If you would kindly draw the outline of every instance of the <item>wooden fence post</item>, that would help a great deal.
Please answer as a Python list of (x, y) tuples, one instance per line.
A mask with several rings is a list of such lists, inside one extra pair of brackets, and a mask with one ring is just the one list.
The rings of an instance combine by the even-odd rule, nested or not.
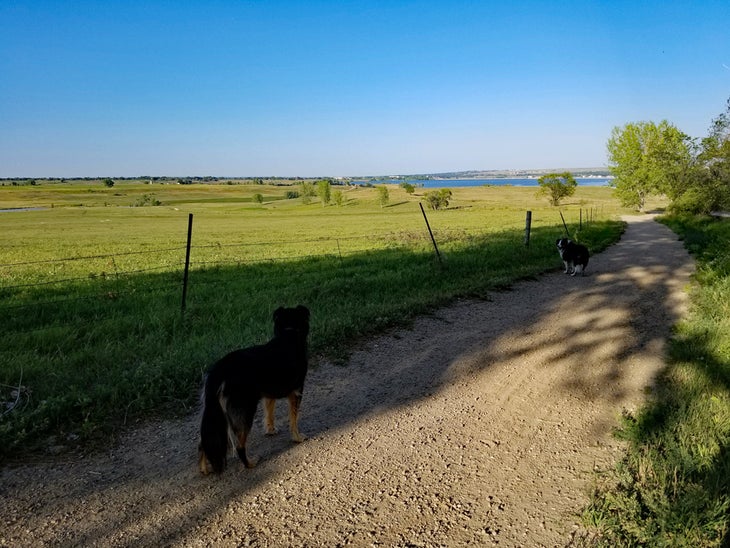
[(188, 284), (188, 280), (190, 260), (191, 242), (192, 232), (193, 214), (189, 213), (187, 237), (186, 254), (184, 271), (181, 311), (184, 315), (186, 307), (186, 300)]
[(526, 247), (529, 247), (531, 227), (532, 212), (528, 210), (526, 213), (526, 217), (525, 234), (524, 243)]
[(424, 209), (422, 203), (418, 202), (420, 207), (428, 230), (440, 265), (442, 264), (441, 257), (434, 237), (432, 232)]
[(559, 212), (561, 218), (564, 226), (565, 230), (566, 237), (570, 237), (569, 231), (567, 225), (563, 216), (562, 212)]

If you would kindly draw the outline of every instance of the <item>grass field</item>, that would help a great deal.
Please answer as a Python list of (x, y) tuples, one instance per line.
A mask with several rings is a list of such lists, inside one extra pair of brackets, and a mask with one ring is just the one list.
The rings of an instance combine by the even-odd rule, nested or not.
[[(416, 196), (392, 185), (388, 204), (381, 208), (374, 188), (343, 188), (343, 205), (303, 204), (301, 199), (286, 199), (287, 187), (271, 185), (166, 185), (125, 182), (108, 189), (99, 183), (78, 182), (0, 187), (0, 208), (43, 208), (39, 210), (0, 212), (0, 312), (4, 323), (0, 338), (0, 397), (4, 409), (0, 424), (0, 460), (34, 451), (62, 451), (97, 440), (153, 413), (185, 413), (194, 407), (205, 367), (215, 358), (235, 347), (264, 341), (270, 336), (271, 312), (279, 305), (307, 304), (313, 311), (312, 352), (341, 360), (355, 341), (460, 296), (480, 296), (493, 289), (559, 266), (553, 242), (564, 230), (558, 210), (535, 196), (535, 188), (489, 187), (455, 189), (449, 209), (426, 212), (443, 260), (437, 261)], [(623, 227), (614, 217), (621, 212), (608, 188), (583, 187), (560, 208), (573, 236), (598, 251), (618, 238)], [(181, 313), (182, 281), (189, 213), (193, 214), (191, 264), (185, 314)], [(524, 246), (525, 211), (534, 212), (530, 248)], [(262, 204), (252, 200), (256, 192), (266, 196)]]
[[(448, 210), (427, 212), (444, 262), (437, 262), (418, 204), (422, 190), (411, 196), (393, 185), (387, 207), (380, 207), (374, 188), (345, 189), (341, 207), (286, 198), (286, 191), (298, 188), (272, 185), (167, 185), (124, 182), (107, 189), (99, 181), (0, 187), (0, 208), (40, 207), (37, 211), (0, 212), (0, 404), (0, 462), (27, 458), (33, 452), (61, 452), (95, 442), (149, 416), (186, 413), (195, 405), (204, 370), (212, 360), (231, 348), (266, 340), (270, 333), (270, 314), (276, 306), (303, 303), (313, 309), (312, 352), (342, 361), (355, 341), (460, 296), (480, 296), (497, 287), (559, 266), (553, 240), (564, 231), (559, 213), (530, 188), (486, 187), (456, 189)], [(626, 418), (618, 434), (629, 442), (629, 452), (616, 471), (601, 478), (584, 521), (601, 532), (596, 543), (608, 546), (724, 546), (730, 537), (730, 325), (730, 222), (705, 219), (669, 218), (665, 222), (680, 234), (699, 262), (691, 316), (678, 327), (671, 344), (670, 364), (647, 408)], [(623, 227), (615, 218), (622, 213), (608, 188), (582, 187), (561, 207), (571, 234), (596, 252), (617, 239)], [(186, 313), (180, 313), (188, 214), (194, 213), (190, 279)], [(525, 210), (533, 211), (533, 232), (529, 249), (523, 245)], [(592, 219), (579, 230), (580, 213)], [(266, 197), (261, 205), (253, 200), (256, 192)]]
[(585, 521), (601, 531), (600, 546), (730, 546), (730, 221), (705, 218), (668, 217), (663, 221), (680, 235), (697, 260), (697, 286), (692, 295), (692, 310), (688, 318), (679, 325), (671, 342), (669, 363), (649, 404), (635, 415), (626, 416), (617, 435), (629, 442), (629, 453), (615, 471), (604, 477), (597, 487), (591, 507), (585, 513)]

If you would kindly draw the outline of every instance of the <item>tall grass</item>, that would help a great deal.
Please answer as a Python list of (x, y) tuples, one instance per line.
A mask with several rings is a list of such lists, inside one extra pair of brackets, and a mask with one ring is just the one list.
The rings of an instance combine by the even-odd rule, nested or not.
[(692, 311), (688, 319), (679, 325), (671, 344), (669, 365), (650, 404), (637, 414), (625, 417), (617, 435), (629, 442), (628, 456), (595, 492), (593, 502), (585, 514), (586, 521), (598, 528), (602, 535), (599, 543), (608, 546), (728, 546), (730, 540), (730, 221), (706, 218), (668, 217), (662, 220), (680, 235), (697, 260), (697, 287), (692, 296)]
[[(172, 189), (161, 201), (193, 191), (214, 201), (189, 203), (194, 212), (193, 261), (185, 315), (181, 315), (181, 283), (187, 214), (169, 206), (130, 208), (97, 205), (57, 207), (43, 211), (0, 214), (0, 227), (9, 244), (0, 251), (0, 386), (0, 400), (5, 406), (0, 423), (0, 460), (25, 455), (32, 450), (60, 450), (99, 439), (153, 413), (185, 413), (195, 404), (204, 369), (216, 358), (232, 348), (265, 341), (271, 335), (271, 312), (279, 305), (305, 304), (312, 310), (311, 351), (341, 360), (355, 340), (404, 321), (458, 296), (481, 296), (490, 290), (559, 266), (553, 240), (564, 231), (557, 212), (535, 200), (530, 193), (506, 189), (502, 198), (490, 188), (458, 192), (451, 210), (429, 213), (443, 260), (437, 261), (415, 199), (393, 189), (391, 207), (381, 208), (370, 189), (355, 189), (344, 207), (307, 206), (285, 199), (266, 205), (218, 203), (219, 189)], [(596, 252), (620, 237), (622, 223), (604, 218), (577, 229), (577, 209), (589, 205), (578, 201), (563, 208), (574, 235)], [(533, 207), (535, 223), (529, 249), (523, 245), (524, 207)], [(595, 193), (610, 205), (609, 194)]]

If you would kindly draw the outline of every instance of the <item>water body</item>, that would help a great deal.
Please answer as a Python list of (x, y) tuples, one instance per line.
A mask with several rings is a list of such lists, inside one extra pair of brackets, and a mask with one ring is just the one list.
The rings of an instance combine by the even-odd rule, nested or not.
[(39, 211), (44, 210), (49, 208), (41, 207), (22, 207), (20, 208), (14, 208), (0, 209), (0, 213), (16, 212), (35, 211)]
[[(476, 187), (479, 186), (505, 186), (538, 187), (538, 180), (535, 178), (500, 178), (498, 179), (453, 179), (435, 180), (431, 179), (423, 180), (408, 180), (407, 182), (417, 187), (430, 188)], [(579, 186), (607, 186), (612, 179), (607, 178), (575, 178)], [(395, 183), (400, 182), (396, 180), (383, 180), (381, 181), (372, 181), (372, 184)], [(353, 184), (367, 184), (363, 181), (353, 181)]]

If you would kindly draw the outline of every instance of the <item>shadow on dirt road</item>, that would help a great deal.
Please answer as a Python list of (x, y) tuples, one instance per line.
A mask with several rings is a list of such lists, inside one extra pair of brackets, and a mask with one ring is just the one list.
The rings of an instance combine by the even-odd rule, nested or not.
[(56, 462), (3, 469), (0, 545), (326, 545), (371, 543), (429, 545), (466, 542), (539, 545), (567, 542), (570, 517), (583, 502), (582, 493), (595, 462), (611, 461), (602, 449), (622, 407), (636, 405), (662, 365), (666, 340), (686, 305), (685, 288), (694, 265), (674, 235), (649, 217), (632, 218), (620, 243), (591, 259), (587, 276), (572, 278), (556, 271), (492, 295), (487, 301), (461, 301), (415, 321), (411, 327), (376, 338), (354, 352), (344, 368), (324, 363), (310, 370), (303, 401), (301, 429), (312, 438), (299, 446), (289, 443), (284, 401), (276, 408), (281, 434), (265, 439), (257, 420), (250, 451), (263, 457), (257, 469), (243, 470), (233, 458), (221, 478), (199, 476), (196, 465), (198, 417), (147, 425), (129, 434), (111, 451), (72, 462)]

